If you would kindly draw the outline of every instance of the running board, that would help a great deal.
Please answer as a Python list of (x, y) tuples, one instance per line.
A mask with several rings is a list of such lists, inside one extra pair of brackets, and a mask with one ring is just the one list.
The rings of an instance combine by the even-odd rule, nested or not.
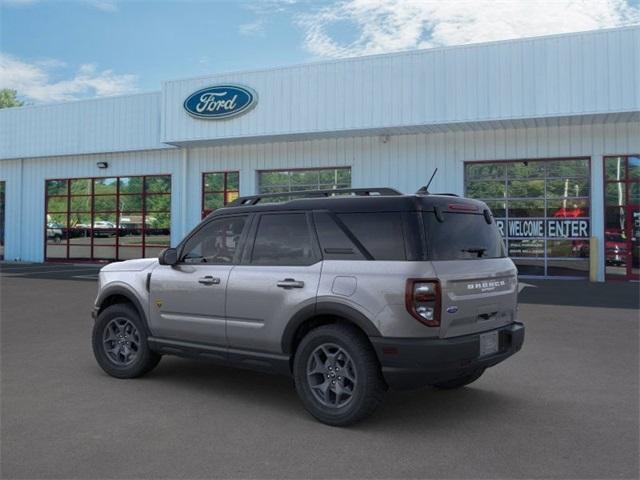
[(151, 349), (161, 354), (167, 354), (190, 358), (212, 361), (219, 364), (278, 374), (291, 375), (289, 355), (230, 348), (226, 347), (154, 337), (149, 337), (147, 340)]

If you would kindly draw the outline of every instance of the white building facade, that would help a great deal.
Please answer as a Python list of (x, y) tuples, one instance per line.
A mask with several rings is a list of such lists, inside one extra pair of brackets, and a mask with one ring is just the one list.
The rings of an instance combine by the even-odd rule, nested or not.
[[(209, 212), (240, 195), (338, 187), (391, 187), (412, 194), (439, 168), (429, 190), (476, 197), (488, 202), (503, 231), (508, 251), (524, 276), (634, 280), (640, 271), (640, 27), (616, 29), (356, 58), (274, 69), (232, 73), (165, 82), (160, 92), (0, 110), (0, 193), (3, 221), (3, 252), (5, 260), (95, 262), (157, 255), (166, 246), (175, 244)], [(251, 102), (238, 112), (243, 90), (251, 92)], [(186, 101), (199, 91), (209, 92), (207, 101), (199, 92), (190, 108)], [(206, 118), (194, 116), (194, 106), (214, 116)]]

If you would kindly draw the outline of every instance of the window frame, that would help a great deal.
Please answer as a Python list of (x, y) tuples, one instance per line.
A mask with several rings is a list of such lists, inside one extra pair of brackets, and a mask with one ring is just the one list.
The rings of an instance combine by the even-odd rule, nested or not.
[[(265, 268), (278, 267), (307, 267), (315, 264), (323, 260), (314, 222), (313, 220), (312, 211), (296, 210), (289, 210), (285, 211), (271, 211), (256, 213), (252, 221), (250, 228), (247, 233), (247, 239), (240, 263), (242, 265)], [(304, 215), (308, 231), (310, 236), (313, 255), (312, 261), (310, 263), (294, 265), (263, 265), (251, 263), (259, 226), (262, 217), (269, 215), (293, 215), (291, 214)]]
[[(154, 258), (146, 256), (147, 249), (167, 248), (170, 244), (172, 204), (173, 196), (173, 178), (171, 174), (158, 173), (139, 175), (112, 175), (83, 177), (53, 178), (45, 178), (44, 183), (44, 217), (43, 234), (44, 240), (43, 253), (45, 261), (56, 262), (109, 262), (125, 260), (129, 257), (120, 257), (121, 249), (135, 248), (140, 250), (141, 257), (130, 258)], [(48, 214), (65, 215), (66, 221), (62, 229), (66, 233), (65, 240), (65, 257), (47, 257), (48, 237)], [(140, 244), (132, 246), (121, 243), (121, 233), (120, 220), (123, 213), (130, 213), (139, 214), (142, 221), (140, 231)], [(148, 237), (147, 232), (166, 229), (146, 226), (146, 219), (154, 214), (169, 214), (169, 242), (165, 246), (154, 242), (152, 234)], [(96, 237), (96, 231), (107, 230), (107, 234), (114, 233), (112, 243), (104, 244), (97, 244), (97, 247), (110, 247), (115, 248), (114, 258), (106, 258), (95, 255)], [(141, 197), (141, 204), (140, 211), (127, 212), (120, 209), (120, 197), (137, 195)], [(148, 210), (146, 204), (147, 196), (165, 196), (169, 198), (169, 206), (167, 210)], [(169, 191), (157, 192), (147, 192), (147, 180), (156, 177), (164, 177), (168, 179)], [(142, 180), (141, 192), (121, 192), (121, 180), (127, 178), (137, 178)], [(115, 215), (115, 228), (111, 230), (94, 228), (97, 215)], [(95, 211), (95, 198), (107, 197), (115, 197), (116, 204), (115, 210)], [(96, 180), (115, 179), (116, 188), (115, 193), (96, 193)], [(79, 229), (71, 226), (71, 215), (86, 215), (90, 217), (89, 228), (83, 227)], [(90, 204), (88, 210), (72, 211), (71, 204), (72, 198), (88, 198)], [(59, 212), (49, 212), (49, 202), (51, 198), (65, 199), (66, 210)], [(86, 235), (91, 240), (86, 244), (73, 242), (69, 234), (73, 230), (84, 230)], [(89, 191), (80, 193), (74, 195), (70, 188), (73, 181), (89, 181)], [(66, 193), (49, 195), (48, 186), (50, 182), (64, 182)], [(70, 256), (72, 246), (89, 248), (89, 256), (75, 257)]]
[[(178, 265), (199, 266), (216, 266), (239, 265), (242, 257), (249, 231), (252, 226), (255, 214), (247, 213), (235, 213), (208, 218), (206, 221), (201, 222), (197, 227), (184, 238), (176, 248), (177, 251)], [(237, 217), (244, 217), (246, 218), (234, 257), (231, 263), (187, 263), (183, 261), (187, 244), (205, 229), (213, 222), (230, 219)]]
[[(216, 209), (207, 210), (205, 207), (205, 199), (207, 194), (216, 193), (222, 193), (223, 197), (223, 207), (229, 203), (227, 200), (227, 194), (236, 192), (239, 198), (240, 194), (240, 170), (224, 170), (222, 171), (210, 171), (202, 172), (201, 177), (201, 218), (203, 219), (215, 211)], [(223, 186), (223, 190), (206, 190), (205, 181), (206, 175), (210, 175), (213, 174), (224, 174)], [(238, 189), (228, 189), (228, 178), (229, 174), (238, 174)]]

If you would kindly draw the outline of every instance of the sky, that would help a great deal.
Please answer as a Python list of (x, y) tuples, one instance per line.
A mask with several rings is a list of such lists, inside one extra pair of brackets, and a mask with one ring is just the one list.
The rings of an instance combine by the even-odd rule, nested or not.
[(259, 0), (0, 0), (0, 88), (14, 88), (28, 105), (160, 90), (162, 81), (250, 69), (284, 66), (327, 59), (571, 32), (640, 24), (640, 0)]

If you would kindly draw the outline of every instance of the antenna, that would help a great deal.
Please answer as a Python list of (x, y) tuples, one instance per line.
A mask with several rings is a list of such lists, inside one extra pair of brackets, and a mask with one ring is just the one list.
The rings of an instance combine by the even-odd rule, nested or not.
[(417, 194), (427, 195), (429, 194), (429, 190), (428, 189), (434, 178), (438, 170), (437, 166), (434, 171), (427, 184), (419, 189), (416, 193)]

